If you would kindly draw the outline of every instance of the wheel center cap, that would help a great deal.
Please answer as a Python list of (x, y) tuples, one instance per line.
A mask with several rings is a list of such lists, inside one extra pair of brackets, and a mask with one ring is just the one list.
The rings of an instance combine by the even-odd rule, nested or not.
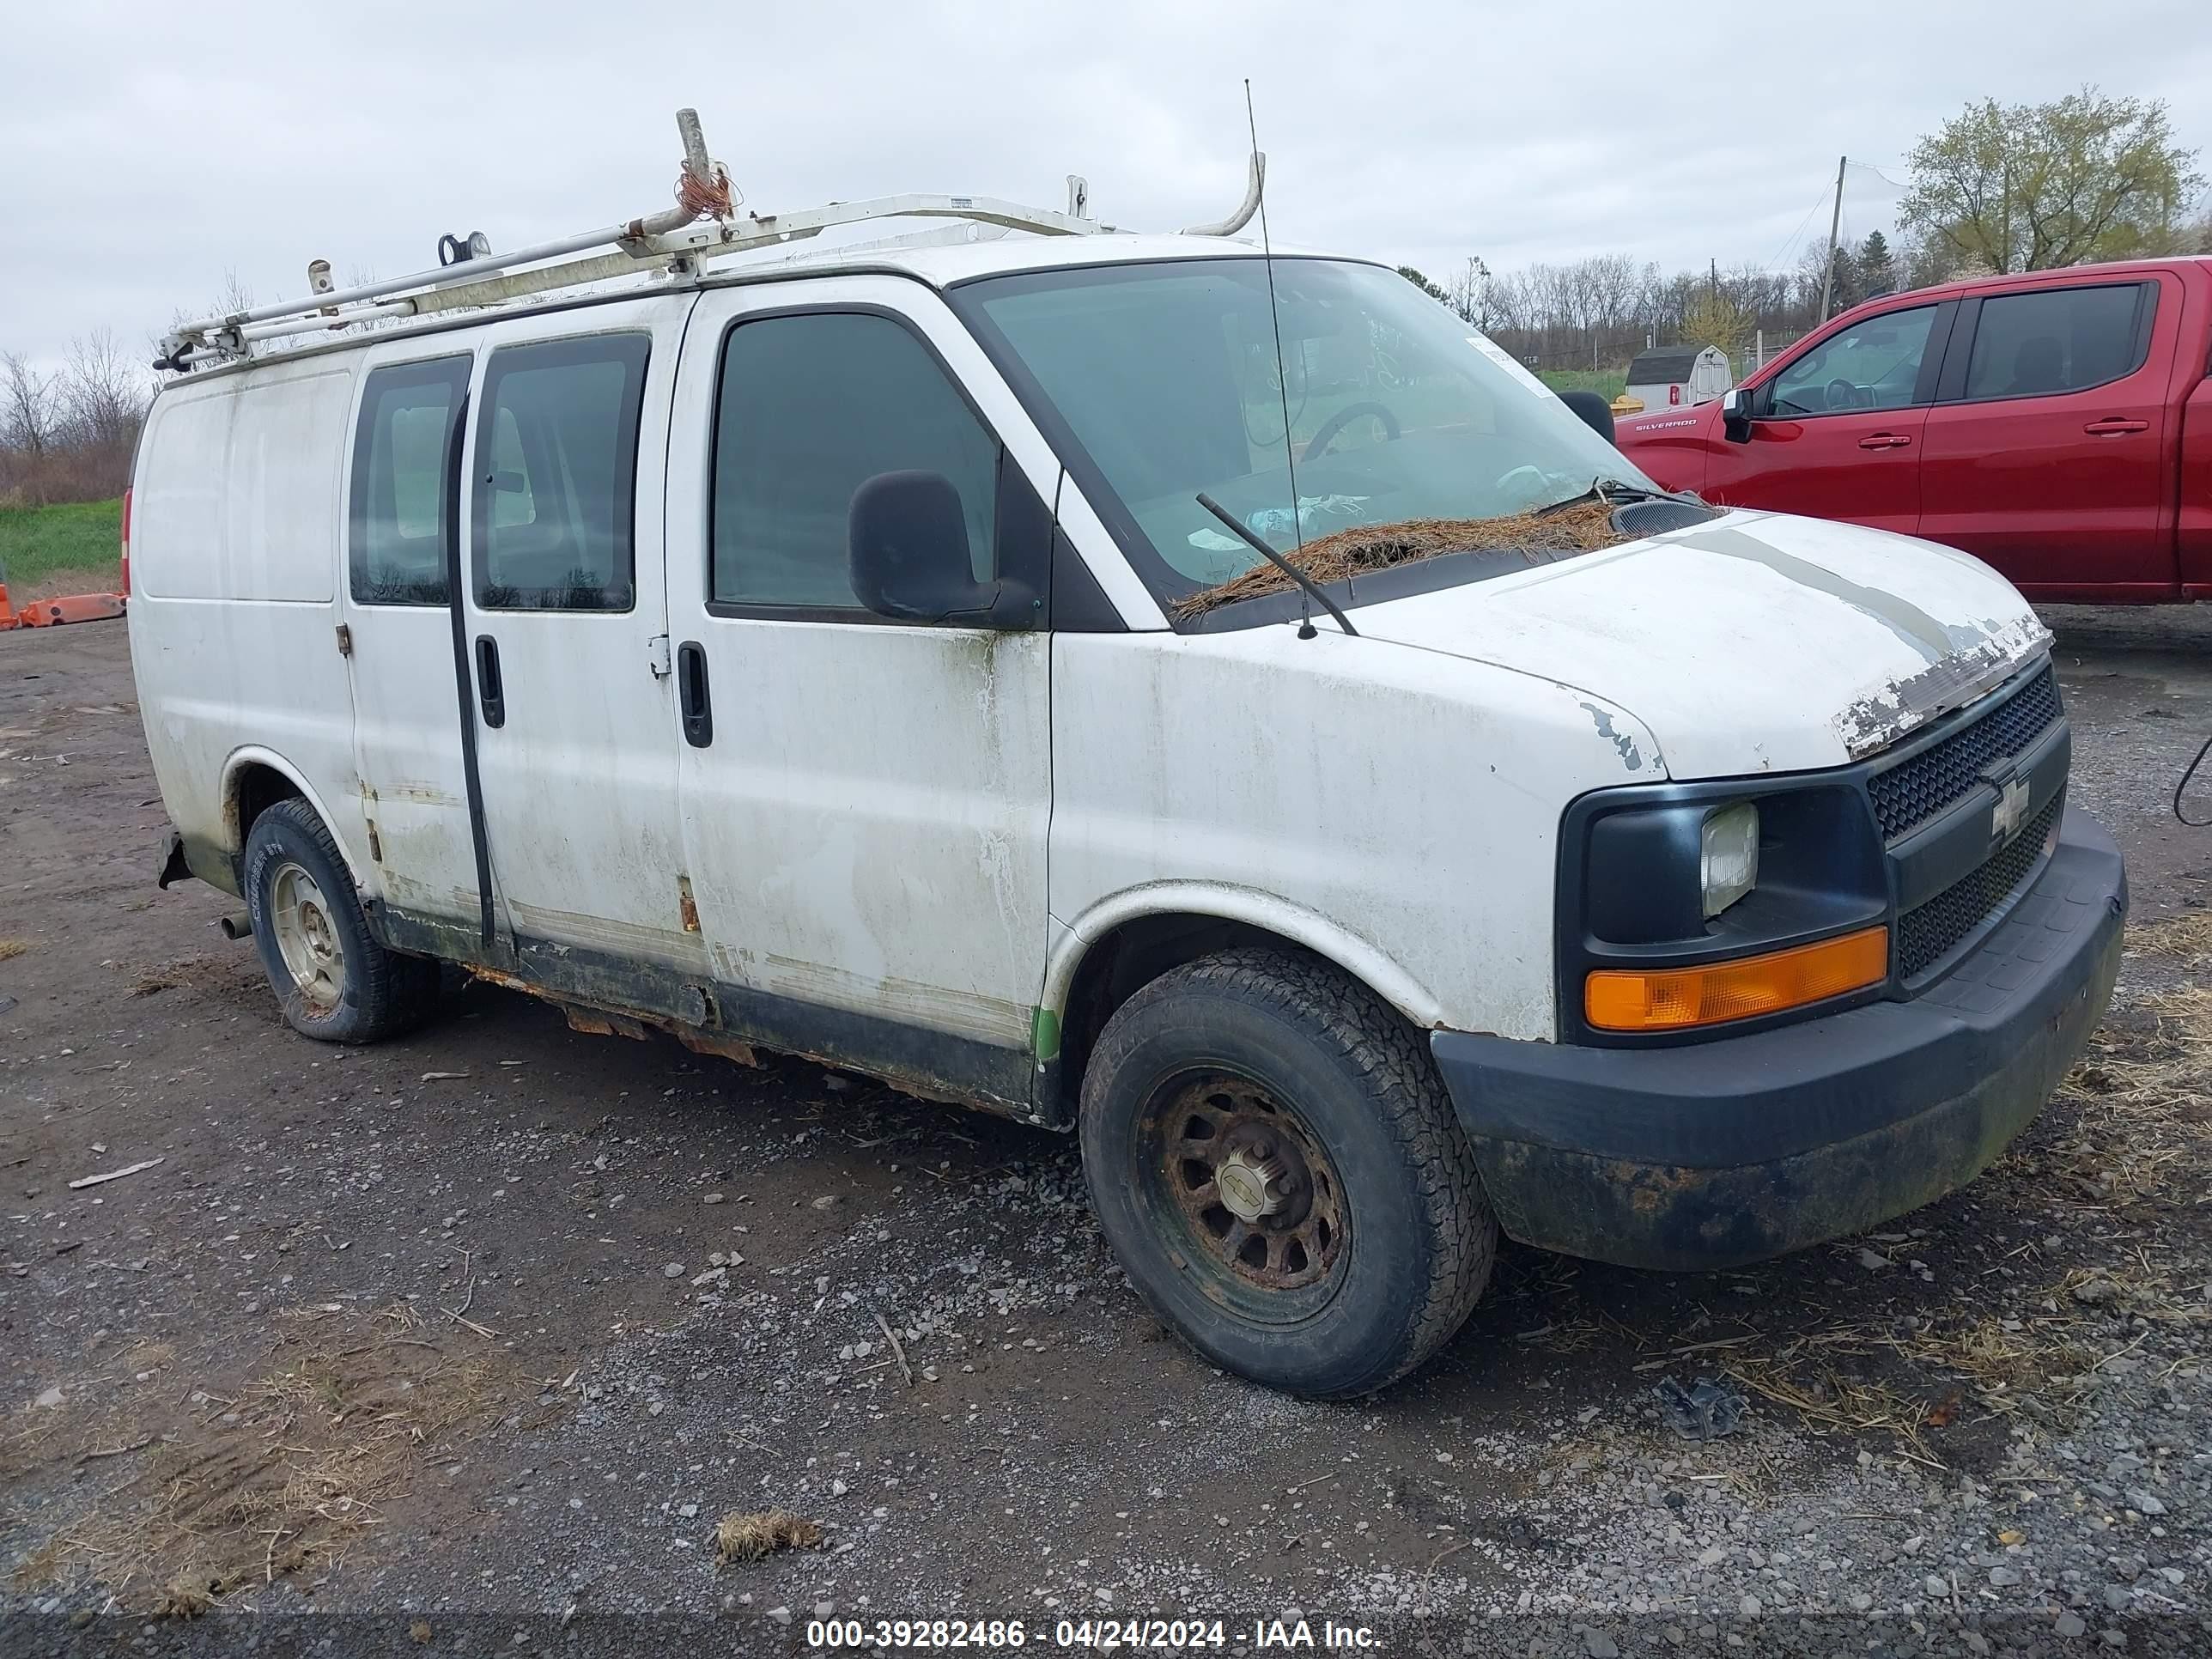
[(1276, 1185), (1286, 1170), (1281, 1159), (1272, 1158), (1255, 1158), (1243, 1150), (1231, 1152), (1215, 1170), (1215, 1181), (1223, 1205), (1239, 1219), (1250, 1224), (1281, 1211), (1286, 1200)]

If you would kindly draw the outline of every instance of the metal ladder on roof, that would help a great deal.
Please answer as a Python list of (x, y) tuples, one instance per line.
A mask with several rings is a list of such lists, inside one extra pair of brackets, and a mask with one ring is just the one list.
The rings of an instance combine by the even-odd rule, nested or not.
[[(902, 193), (781, 214), (744, 213), (725, 167), (709, 158), (696, 111), (685, 107), (676, 117), (685, 154), (672, 206), (659, 213), (496, 254), (482, 234), (441, 237), (440, 267), (338, 290), (325, 259), (309, 264), (309, 295), (179, 325), (164, 337), (154, 368), (174, 371), (250, 356), (258, 343), (279, 337), (485, 307), (635, 276), (695, 277), (712, 261), (813, 238), (835, 227), (899, 218), (949, 219), (1053, 236), (1101, 234), (1115, 229), (1088, 216), (1087, 181), (1070, 174), (1067, 211), (1038, 209), (987, 196)], [(1252, 153), (1246, 195), (1236, 211), (1218, 222), (1187, 228), (1183, 234), (1228, 237), (1244, 227), (1259, 207), (1265, 176), (1265, 155)], [(966, 233), (939, 230), (872, 241), (871, 248), (944, 243)]]

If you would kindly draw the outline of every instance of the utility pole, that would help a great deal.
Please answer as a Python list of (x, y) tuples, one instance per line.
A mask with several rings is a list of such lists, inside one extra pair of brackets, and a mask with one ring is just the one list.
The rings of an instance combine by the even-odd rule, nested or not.
[(1827, 321), (1832, 291), (1834, 268), (1840, 222), (1840, 206), (1847, 156), (1839, 156), (1826, 260), (1824, 267), (1820, 314), (1815, 325)]
[(2012, 268), (2011, 256), (2012, 246), (2010, 235), (2012, 209), (2008, 152), (2004, 160), (2002, 173), (2002, 222), (2001, 249), (1994, 267), (1997, 274), (2008, 274)]

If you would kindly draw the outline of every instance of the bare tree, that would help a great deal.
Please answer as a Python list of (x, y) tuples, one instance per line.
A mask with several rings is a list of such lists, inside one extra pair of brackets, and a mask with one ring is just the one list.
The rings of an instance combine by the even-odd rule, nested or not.
[(1672, 273), (1622, 253), (1597, 254), (1565, 264), (1536, 264), (1517, 270), (1482, 273), (1483, 327), (1495, 340), (1533, 367), (1565, 369), (1619, 368), (1646, 345), (1667, 345), (1710, 337), (1740, 343), (1763, 331), (1769, 344), (1784, 343), (1811, 326), (1818, 307), (1820, 249), (1809, 261), (1810, 277), (1745, 261), (1721, 272), (1711, 267)]
[(121, 349), (112, 330), (105, 327), (70, 340), (62, 385), (63, 401), (70, 421), (86, 447), (109, 453), (127, 449), (134, 441), (150, 397), (149, 377)]
[(40, 374), (20, 352), (0, 353), (0, 441), (34, 463), (43, 459), (53, 439), (58, 423), (54, 395), (55, 376)]

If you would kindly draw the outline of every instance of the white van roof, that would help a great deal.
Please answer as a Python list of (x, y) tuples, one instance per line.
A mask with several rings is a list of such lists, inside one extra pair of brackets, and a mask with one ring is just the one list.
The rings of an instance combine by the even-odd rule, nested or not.
[(828, 247), (782, 260), (724, 269), (706, 280), (716, 284), (756, 282), (769, 277), (857, 264), (900, 272), (940, 289), (981, 276), (1087, 264), (1249, 256), (1260, 252), (1256, 242), (1182, 234), (1108, 232), (1074, 237), (1009, 234), (994, 239), (945, 245)]
[[(326, 259), (310, 263), (308, 295), (177, 325), (164, 339), (155, 367), (178, 371), (252, 360), (256, 345), (280, 337), (324, 335), (320, 350), (347, 349), (368, 337), (327, 337), (353, 325), (441, 318), (448, 328), (460, 312), (472, 323), (488, 322), (526, 301), (541, 307), (637, 292), (636, 278), (725, 283), (759, 282), (835, 269), (889, 270), (940, 287), (975, 276), (1055, 266), (1249, 252), (1249, 245), (1223, 246), (1260, 209), (1266, 157), (1252, 154), (1245, 198), (1227, 219), (1166, 237), (1120, 232), (1089, 216), (1087, 183), (1071, 174), (1066, 212), (968, 195), (899, 195), (779, 214), (743, 213), (726, 168), (708, 157), (695, 111), (677, 112), (685, 152), (672, 209), (496, 254), (481, 234), (441, 237), (440, 268), (337, 290)], [(919, 234), (823, 247), (813, 240), (827, 229), (915, 218), (957, 222)]]
[[(1103, 234), (1078, 238), (1016, 236), (975, 244), (914, 248), (872, 246), (825, 248), (788, 258), (720, 270), (699, 280), (701, 288), (747, 286), (842, 274), (887, 274), (907, 277), (938, 289), (988, 276), (1114, 264), (1259, 258), (1261, 248), (1254, 241), (1151, 234)], [(310, 337), (280, 351), (210, 352), (191, 362), (192, 373), (166, 380), (157, 392), (208, 379), (305, 358), (364, 349), (374, 344), (494, 325), (508, 318), (574, 309), (670, 291), (668, 283), (632, 284), (587, 292), (568, 292), (510, 302), (502, 307), (435, 315), (371, 331), (351, 331), (319, 340)], [(1277, 258), (1327, 257), (1320, 249), (1277, 247)], [(171, 367), (166, 357), (155, 367)]]

